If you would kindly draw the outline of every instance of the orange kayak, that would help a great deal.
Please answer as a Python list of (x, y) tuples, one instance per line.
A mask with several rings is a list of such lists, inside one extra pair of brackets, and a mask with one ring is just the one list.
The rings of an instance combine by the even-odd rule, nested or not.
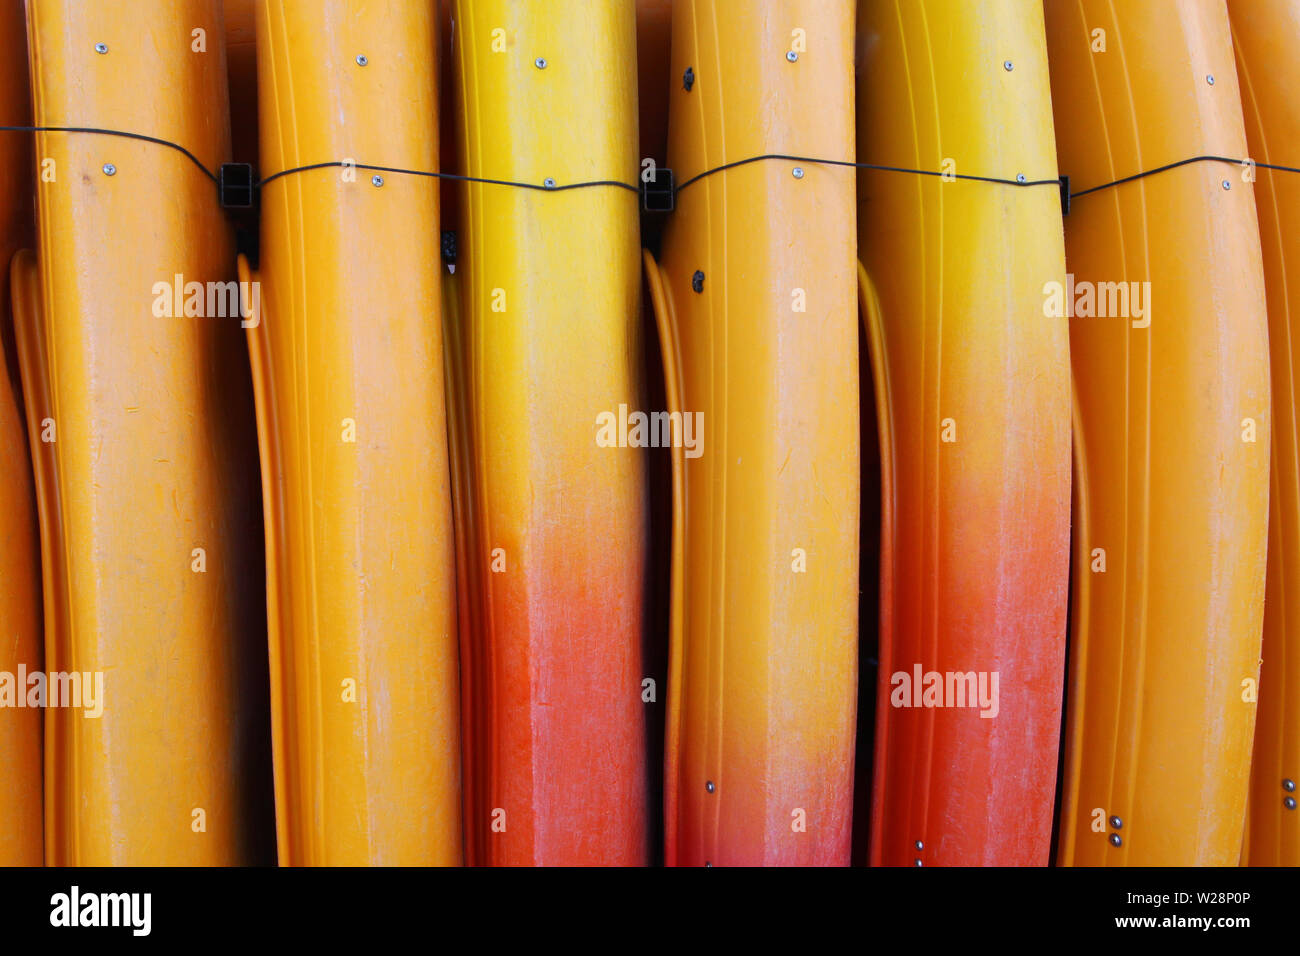
[[(1300, 364), (1300, 174), (1257, 167), (1255, 185), (1268, 307), (1273, 397), (1272, 456), (1267, 570), (1258, 708), (1254, 741), (1247, 845), (1242, 861), (1257, 866), (1300, 866), (1300, 679), (1300, 630), (1294, 623), (1300, 610), (1300, 410), (1296, 405)], [(1250, 159), (1260, 164), (1300, 167), (1300, 64), (1295, 55), (1300, 42), (1300, 6), (1284, 0), (1230, 0), (1229, 9)]]
[[(263, 471), (277, 832), (283, 865), (446, 865), (462, 863), (458, 675), (453, 534), (445, 418), (441, 316), (438, 312), (438, 183), (430, 177), (336, 165), (283, 174), (263, 184), (260, 271), (240, 270), (261, 292), (249, 331)], [(383, 17), (359, 0), (308, 3), (271, 1), (257, 7), (257, 29), (263, 177), (322, 162), (369, 164), (416, 171), (437, 169), (437, 22), (432, 5), (410, 5)]]
[(1075, 410), (1075, 531), (1067, 731), (1058, 861), (1065, 865), (1236, 865), (1240, 858), (1249, 782), (1264, 598), (1271, 423), (1268, 330), (1254, 184), (1237, 163), (1195, 162), (1115, 185), (1121, 179), (1197, 156), (1247, 157), (1248, 151), (1226, 7), (1221, 0), (1117, 4), (1104, 0), (1048, 0), (1046, 22), (1060, 166), (1075, 193), (1065, 224), (1069, 282), (1063, 302), (1070, 314)]
[[(82, 133), (37, 133), (37, 250), (15, 256), (13, 298), (41, 523), (47, 672), (65, 675), (63, 704), (77, 703), (72, 674), (80, 675), (81, 706), (48, 706), (45, 729), (45, 859), (53, 865), (213, 865), (263, 862), (269, 775), (264, 744), (266, 667), (258, 526), (256, 446), (245, 348), (234, 293), (234, 258), (230, 232), (211, 175), (230, 155), (221, 10), (219, 0), (136, 0), (130, 4), (88, 4), (75, 0), (33, 0), (27, 4), (35, 123), (42, 126), (102, 126), (163, 138), (192, 154), (141, 140)], [(206, 40), (206, 54), (195, 53), (196, 31)]]
[(666, 222), (659, 262), (646, 252), (674, 430), (674, 525), (668, 715), (665, 750), (665, 862), (670, 865), (841, 865), (849, 863), (857, 664), (859, 453), (857, 318), (855, 300), (853, 170), (839, 166), (764, 158), (723, 170), (717, 167), (773, 153), (798, 153), (842, 161), (853, 158), (853, 3), (806, 0), (777, 5), (679, 0), (672, 7), (668, 159), (681, 186), (675, 211)]

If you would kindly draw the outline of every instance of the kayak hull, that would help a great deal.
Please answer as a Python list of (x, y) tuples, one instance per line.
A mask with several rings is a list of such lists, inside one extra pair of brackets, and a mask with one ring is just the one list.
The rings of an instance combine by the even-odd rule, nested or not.
[(660, 261), (646, 258), (659, 325), (670, 411), (681, 414), (682, 438), (673, 449), (675, 506), (668, 722), (665, 761), (665, 861), (670, 865), (843, 865), (849, 862), (856, 684), (859, 444), (852, 170), (828, 165), (764, 159), (694, 179), (724, 164), (772, 153), (798, 153), (851, 161), (853, 153), (852, 3), (791, 3), (772, 8), (741, 3), (674, 3), (668, 157), (681, 188), (675, 213), (665, 225)]
[[(455, 576), (438, 289), (438, 184), (429, 177), (373, 172), (344, 165), (290, 173), (262, 186), (261, 271), (243, 276), (258, 285), (260, 306), (248, 323), (262, 452), (268, 574), (271, 686), (279, 858), (284, 865), (448, 865), (462, 862)], [(362, 3), (334, 0), (324, 5), (267, 3), (256, 11), (263, 175), (320, 162), (351, 162), (420, 170), (437, 169), (437, 17), (421, 6), (377, 18)]]
[[(233, 280), (232, 238), (209, 175), (229, 154), (221, 11), (217, 2), (144, 0), (124, 10), (63, 0), (38, 0), (27, 5), (35, 123), (44, 126), (92, 125), (136, 131), (184, 145), (196, 160), (154, 143), (91, 134), (37, 133), (37, 253), (20, 253), (14, 264), (14, 297), (30, 440), (41, 516), (47, 671), (83, 676), (81, 708), (48, 707), (45, 728), (45, 860), (54, 865), (212, 865), (263, 862), (262, 815), (265, 793), (261, 561), (257, 544), (256, 469), (246, 361), (237, 315), (208, 314), (210, 297), (185, 295), (185, 286)], [(189, 39), (196, 28), (206, 32), (208, 53), (196, 57)]]
[(864, 295), (879, 420), (882, 477), (879, 659), (871, 862), (876, 865), (1046, 865), (1049, 861), (1063, 685), (1069, 559), (1070, 429), (1068, 324), (1064, 316), (1044, 316), (1044, 287), (1064, 281), (1064, 253), (1042, 13), (1036, 0), (865, 2), (859, 4), (858, 154), (866, 163), (963, 175), (1050, 182), (1029, 187), (867, 168), (858, 176), (859, 251), (871, 288)]
[[(1300, 783), (1300, 631), (1287, 623), (1300, 613), (1300, 427), (1297, 420), (1295, 369), (1300, 366), (1300, 208), (1300, 182), (1295, 174), (1258, 168), (1255, 184), (1268, 309), (1273, 399), (1272, 455), (1267, 567), (1258, 709), (1254, 740), (1245, 864), (1264, 866), (1300, 866), (1300, 810), (1296, 809)], [(1278, 2), (1243, 3), (1235, 0), (1228, 5), (1240, 82), (1249, 156), (1258, 163), (1295, 166), (1300, 162), (1300, 111), (1294, 98), (1300, 89), (1300, 68), (1293, 53), (1300, 40), (1300, 12), (1294, 4)]]
[(460, 588), (467, 860), (474, 865), (642, 865), (649, 858), (642, 638), (646, 508), (645, 449), (602, 439), (601, 422), (642, 406), (639, 304), (635, 27), (633, 3), (560, 2), (543, 5), (478, 0), (453, 4), (457, 149), (466, 175), (540, 187), (547, 178), (560, 187), (602, 179), (622, 183), (553, 191), (492, 183), (465, 183), (459, 193), (459, 227), (448, 327)]
[[(1236, 865), (1240, 855), (1250, 764), (1265, 578), (1270, 423), (1267, 325), (1253, 185), (1234, 167), (1202, 161), (1075, 198), (1066, 222), (1067, 261), (1075, 288), (1071, 343), (1075, 393), (1076, 525), (1068, 722), (1058, 861), (1065, 865)], [(1060, 162), (1075, 194), (1158, 166), (1201, 155), (1248, 155), (1225, 6), (1215, 2), (1123, 5), (1051, 1), (1045, 7)], [(1086, 290), (1110, 282), (1107, 294), (1088, 304)]]

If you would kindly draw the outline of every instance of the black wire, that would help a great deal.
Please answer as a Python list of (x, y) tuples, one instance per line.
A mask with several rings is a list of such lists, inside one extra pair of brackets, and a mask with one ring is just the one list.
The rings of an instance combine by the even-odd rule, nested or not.
[[(1205, 161), (1215, 161), (1238, 165), (1243, 163), (1243, 159), (1213, 155), (1202, 155), (1181, 160), (1135, 174), (1107, 183), (1092, 187), (1071, 194), (1071, 199), (1144, 178), (1151, 175), (1194, 163)], [(1254, 167), (1290, 172), (1300, 172), (1300, 168), (1265, 163), (1251, 162)]]
[(1024, 187), (1045, 185), (1060, 186), (1060, 179), (1022, 180), (953, 173), (838, 160), (780, 154), (764, 154), (731, 162), (709, 169), (694, 176), (677, 186), (675, 192), (679, 193), (688, 186), (704, 178), (721, 171), (756, 162), (773, 159), (880, 171), (909, 173), (913, 174), (992, 183)]
[(548, 192), (556, 192), (598, 186), (611, 186), (620, 187), (639, 194), (639, 187), (615, 180), (588, 181), (552, 186), (542, 184), (476, 177), (440, 172), (399, 168), (341, 161), (328, 161), (286, 169), (272, 174), (255, 183), (257, 189), (276, 179), (295, 173), (322, 168), (347, 167), (372, 171), (422, 176), (464, 182), (510, 186)]
[[(688, 186), (721, 171), (765, 160), (778, 160), (938, 177), (1016, 186), (1061, 185), (1058, 179), (1024, 180), (956, 173), (782, 154), (764, 154), (724, 164), (704, 171), (676, 186), (674, 193), (679, 193)], [(463, 182), (510, 186), (548, 192), (556, 192), (600, 186), (613, 186), (640, 194), (638, 186), (615, 180), (586, 181), (561, 185), (550, 185), (338, 161), (327, 161), (279, 171), (256, 182), (255, 189), (290, 174), (316, 169), (347, 166), (370, 171), (422, 176)], [(220, 177), (207, 167), (190, 151), (178, 143), (140, 133), (93, 127), (55, 126), (0, 126), (0, 131), (85, 133), (112, 136), (157, 144), (180, 152), (216, 184)], [(1070, 200), (1194, 163), (1210, 161), (1241, 165), (1242, 159), (1215, 155), (1201, 155), (1173, 162), (1070, 194)], [(1253, 167), (1287, 172), (1300, 173), (1300, 168), (1282, 165), (1254, 162)]]
[(0, 126), (0, 131), (49, 132), (66, 132), (99, 134), (143, 141), (165, 146), (181, 153), (193, 162), (214, 183), (219, 182), (219, 177), (202, 163), (194, 154), (179, 144), (156, 137), (125, 131), (88, 127), (34, 126)]

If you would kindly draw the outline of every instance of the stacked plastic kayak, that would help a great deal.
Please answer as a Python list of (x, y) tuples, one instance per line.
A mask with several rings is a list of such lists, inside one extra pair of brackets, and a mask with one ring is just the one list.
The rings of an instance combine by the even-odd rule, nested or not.
[(1300, 590), (1300, 454), (1293, 329), (1300, 286), (1300, 9), (1293, 0), (780, 0), (440, 0), (386, 5), (357, 0), (0, 0), (0, 666), (0, 864), (565, 865), (1300, 865), (1300, 654), (1291, 622)]
[[(116, 9), (68, 0), (36, 0), (28, 5), (33, 115), (39, 127), (107, 126), (185, 144), (190, 154), (138, 139), (66, 132), (36, 133), (37, 245), (14, 258), (12, 284), (27, 424), (40, 508), (46, 672), (67, 676), (48, 685), (69, 696), (47, 702), (45, 733), (45, 860), (54, 865), (251, 863), (265, 860), (265, 654), (254, 435), (243, 336), (238, 322), (198, 317), (212, 283), (224, 298), (233, 280), (232, 236), (208, 173), (228, 157), (229, 143), (220, 5), (202, 0), (140, 0), (124, 18)], [(218, 55), (195, 56), (188, 37), (202, 30)]]
[(1196, 162), (1094, 193), (1089, 189), (1194, 156), (1248, 156), (1226, 9), (1216, 2), (1116, 5), (1049, 1), (1046, 15), (1058, 148), (1075, 196), (1066, 224), (1066, 252), (1074, 289), (1071, 343), (1075, 396), (1076, 499), (1073, 621), (1060, 862), (1093, 865), (1236, 864), (1241, 850), (1256, 704), (1248, 689), (1258, 676), (1268, 505), (1270, 412), (1267, 326), (1253, 184), (1236, 165)]
[[(858, 182), (858, 243), (864, 269), (862, 295), (874, 380), (881, 460), (880, 619), (871, 862), (889, 865), (1045, 865), (1049, 860), (1060, 719), (1069, 535), (1069, 357), (1066, 318), (1043, 316), (1043, 286), (1065, 276), (1045, 40), (1039, 3), (1030, 0), (931, 3), (862, 2), (859, 7), (858, 154), (861, 161), (890, 169), (863, 169)], [(917, 168), (943, 172), (931, 177), (898, 171)], [(1020, 187), (1018, 177), (1047, 185)]]

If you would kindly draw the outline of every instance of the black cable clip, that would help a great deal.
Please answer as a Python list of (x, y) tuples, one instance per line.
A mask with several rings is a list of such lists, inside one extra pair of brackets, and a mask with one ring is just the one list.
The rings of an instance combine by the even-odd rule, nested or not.
[(653, 178), (646, 180), (643, 176), (641, 189), (643, 212), (656, 214), (671, 213), (675, 206), (675, 191), (673, 170), (656, 166), (653, 170)]
[(254, 186), (252, 165), (245, 163), (224, 163), (219, 167), (218, 188), (221, 207), (228, 209), (250, 209), (254, 203)]

